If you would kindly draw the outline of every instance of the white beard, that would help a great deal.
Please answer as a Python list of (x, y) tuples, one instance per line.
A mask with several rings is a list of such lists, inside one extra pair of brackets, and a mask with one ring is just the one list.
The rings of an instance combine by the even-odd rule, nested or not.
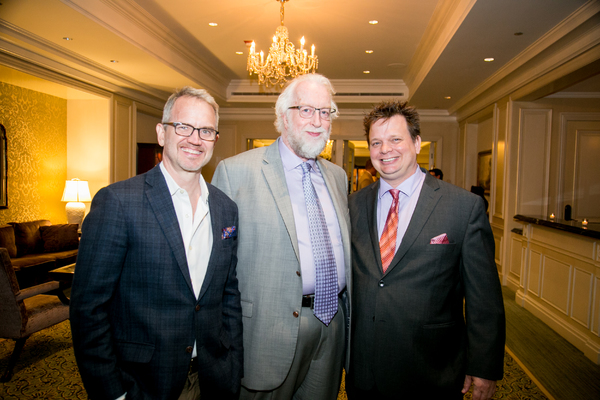
[[(315, 159), (324, 149), (330, 136), (330, 130), (326, 132), (323, 128), (318, 130), (322, 133), (319, 137), (314, 139), (293, 127), (288, 133), (287, 138), (290, 147), (299, 157), (309, 159)], [(311, 127), (311, 131), (315, 132), (315, 129)]]

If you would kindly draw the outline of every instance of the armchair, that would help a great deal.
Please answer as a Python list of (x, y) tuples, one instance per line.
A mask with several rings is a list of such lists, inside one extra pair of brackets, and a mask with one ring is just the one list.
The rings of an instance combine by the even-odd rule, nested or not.
[(1, 382), (8, 382), (12, 377), (14, 368), (27, 339), (31, 334), (59, 323), (69, 318), (69, 311), (68, 300), (60, 288), (58, 282), (54, 281), (45, 283), (21, 290), (17, 281), (15, 274), (7, 249), (0, 247), (0, 322), (0, 337), (16, 340), (15, 347), (10, 359), (7, 369), (0, 379)]

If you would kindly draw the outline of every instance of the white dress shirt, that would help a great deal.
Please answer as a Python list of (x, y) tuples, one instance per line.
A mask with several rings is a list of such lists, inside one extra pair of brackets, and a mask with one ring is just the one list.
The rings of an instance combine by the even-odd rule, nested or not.
[(377, 217), (378, 237), (380, 239), (384, 229), (389, 210), (391, 206), (393, 198), (389, 191), (391, 189), (399, 189), (398, 227), (397, 232), (395, 252), (398, 250), (416, 207), (418, 200), (425, 178), (425, 174), (418, 166), (416, 172), (408, 178), (397, 187), (393, 187), (382, 178), (380, 181), (377, 206)]

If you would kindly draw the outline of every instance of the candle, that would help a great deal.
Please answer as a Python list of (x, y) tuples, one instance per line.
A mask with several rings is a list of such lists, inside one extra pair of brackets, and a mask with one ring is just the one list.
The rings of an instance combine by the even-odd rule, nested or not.
[(584, 218), (582, 222), (583, 227), (584, 226), (587, 226), (588, 224), (588, 223), (587, 219)]
[(551, 213), (550, 218), (550, 219), (554, 219), (555, 217), (554, 213)]

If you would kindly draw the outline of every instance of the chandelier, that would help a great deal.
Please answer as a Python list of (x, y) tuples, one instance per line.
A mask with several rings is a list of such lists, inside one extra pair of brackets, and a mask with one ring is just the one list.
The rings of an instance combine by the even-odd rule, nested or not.
[(269, 52), (265, 60), (263, 52), (257, 53), (255, 50), (255, 45), (254, 40), (251, 44), (247, 64), (247, 69), (251, 75), (254, 73), (258, 75), (258, 84), (263, 84), (267, 87), (279, 84), (282, 88), (287, 81), (286, 76), (293, 78), (310, 72), (314, 73), (318, 66), (318, 60), (315, 54), (315, 46), (312, 44), (310, 56), (304, 47), (305, 41), (303, 36), (300, 41), (300, 49), (295, 49), (294, 45), (288, 40), (288, 31), (284, 24), (284, 3), (290, 0), (275, 0), (281, 2), (280, 15), (281, 25), (277, 28)]

